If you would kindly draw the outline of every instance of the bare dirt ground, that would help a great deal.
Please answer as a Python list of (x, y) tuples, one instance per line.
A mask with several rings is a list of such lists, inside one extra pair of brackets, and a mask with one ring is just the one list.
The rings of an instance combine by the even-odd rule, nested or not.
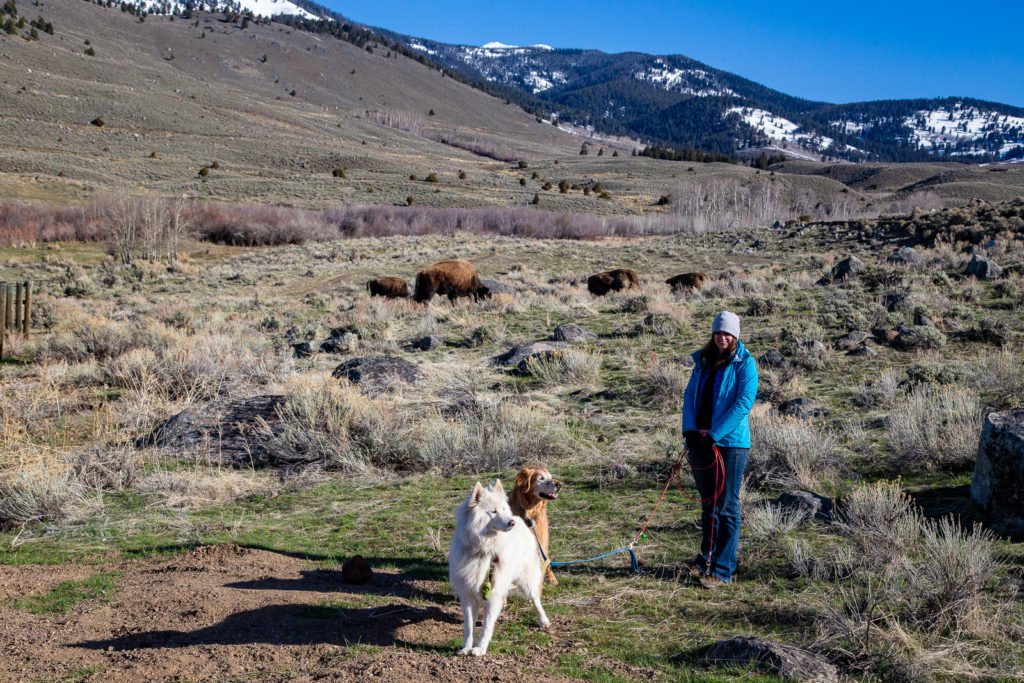
[[(283, 554), (228, 545), (200, 547), (184, 554), (114, 562), (100, 567), (50, 566), (5, 567), (0, 579), (0, 650), (3, 654), (0, 678), (13, 681), (45, 679), (111, 681), (170, 680), (259, 680), (500, 681), (573, 680), (550, 672), (559, 653), (573, 647), (567, 618), (555, 616), (550, 645), (517, 655), (490, 654), (484, 658), (454, 657), (450, 640), (461, 637), (461, 614), (454, 596), (441, 592), (441, 582), (412, 579), (399, 570), (375, 571), (374, 583), (362, 587), (343, 585), (340, 570), (321, 570), (310, 562)], [(66, 615), (35, 615), (10, 607), (13, 600), (47, 591), (61, 582), (80, 579), (102, 570), (122, 573), (110, 602), (91, 600), (78, 604)], [(510, 606), (498, 627), (507, 626), (519, 606)], [(641, 671), (619, 671), (625, 677), (643, 676)], [(374, 607), (348, 606), (375, 603)]]

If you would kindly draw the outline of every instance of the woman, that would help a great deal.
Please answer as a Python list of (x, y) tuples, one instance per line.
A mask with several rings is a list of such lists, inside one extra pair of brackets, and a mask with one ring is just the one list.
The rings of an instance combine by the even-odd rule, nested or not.
[(689, 569), (707, 589), (730, 583), (736, 565), (740, 526), (739, 494), (750, 445), (748, 415), (756, 396), (758, 377), (754, 358), (739, 341), (741, 321), (735, 313), (724, 311), (714, 318), (711, 340), (693, 355), (695, 366), (684, 394), (682, 424), (691, 469), (702, 503), (702, 539), (700, 552)]

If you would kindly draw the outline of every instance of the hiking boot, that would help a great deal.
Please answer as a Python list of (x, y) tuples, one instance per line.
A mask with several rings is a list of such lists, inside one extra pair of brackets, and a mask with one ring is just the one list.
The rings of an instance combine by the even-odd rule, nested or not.
[(698, 579), (701, 586), (707, 589), (714, 589), (726, 585), (726, 582), (716, 576), (705, 574)]
[(698, 579), (702, 576), (706, 574), (706, 570), (702, 565), (702, 557), (697, 556), (686, 564), (686, 572), (688, 576), (694, 579)]

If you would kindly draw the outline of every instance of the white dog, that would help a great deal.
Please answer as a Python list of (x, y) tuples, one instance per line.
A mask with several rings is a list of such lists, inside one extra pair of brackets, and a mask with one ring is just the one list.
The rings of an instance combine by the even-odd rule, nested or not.
[[(483, 655), (487, 650), (495, 624), (511, 589), (516, 588), (520, 594), (529, 599), (535, 609), (542, 629), (551, 625), (540, 601), (540, 591), (543, 578), (541, 561), (536, 540), (521, 518), (512, 515), (500, 479), (496, 481), (485, 489), (478, 481), (456, 513), (456, 526), (449, 553), (449, 571), (450, 581), (459, 598), (464, 620), (464, 644), (459, 654)], [(483, 626), (474, 647), (475, 620), (483, 607)]]

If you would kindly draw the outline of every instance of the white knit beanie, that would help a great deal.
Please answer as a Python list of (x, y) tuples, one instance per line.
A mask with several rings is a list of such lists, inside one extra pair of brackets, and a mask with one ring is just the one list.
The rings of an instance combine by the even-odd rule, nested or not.
[(712, 328), (712, 333), (720, 331), (730, 334), (739, 340), (740, 334), (740, 321), (739, 316), (734, 313), (728, 311), (724, 311), (715, 317)]

